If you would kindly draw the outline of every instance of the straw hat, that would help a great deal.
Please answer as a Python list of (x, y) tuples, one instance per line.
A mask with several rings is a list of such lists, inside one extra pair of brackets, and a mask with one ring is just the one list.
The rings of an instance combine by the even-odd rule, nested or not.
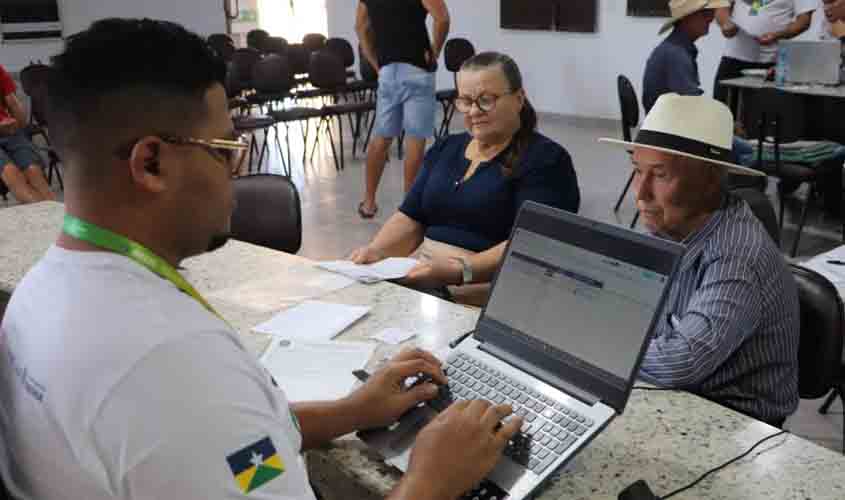
[(672, 18), (661, 27), (659, 34), (663, 34), (675, 25), (680, 20), (699, 11), (707, 9), (714, 9), (726, 7), (730, 7), (731, 4), (729, 0), (670, 0), (669, 5)]
[(728, 161), (732, 158), (732, 151), (734, 124), (733, 116), (727, 106), (720, 102), (711, 98), (702, 96), (683, 96), (673, 93), (660, 96), (650, 112), (646, 117), (634, 141), (630, 142), (609, 138), (600, 138), (599, 142), (630, 147), (643, 147), (712, 163), (726, 168), (729, 172), (744, 175), (765, 176), (762, 172), (737, 165)]

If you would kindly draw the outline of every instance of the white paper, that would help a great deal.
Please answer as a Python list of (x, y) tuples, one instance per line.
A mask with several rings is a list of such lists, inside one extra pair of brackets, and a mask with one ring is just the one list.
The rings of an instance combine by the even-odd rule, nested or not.
[(316, 265), (320, 268), (340, 274), (364, 283), (374, 283), (387, 280), (404, 278), (418, 263), (417, 259), (405, 258), (389, 258), (373, 264), (365, 265), (354, 264), (352, 261), (331, 261), (321, 262)]
[(308, 300), (278, 314), (266, 322), (254, 327), (253, 331), (287, 339), (299, 339), (314, 342), (328, 342), (370, 311), (369, 307), (345, 305), (312, 300)]
[(389, 328), (369, 337), (371, 338), (390, 345), (398, 345), (416, 336), (415, 333), (405, 331), (398, 328)]
[(319, 344), (306, 343), (301, 341), (275, 340), (262, 357), (261, 361), (285, 393), (288, 400), (292, 402), (301, 401), (332, 401), (346, 396), (357, 382), (352, 371), (364, 368), (372, 356), (376, 345), (364, 343), (338, 342)]

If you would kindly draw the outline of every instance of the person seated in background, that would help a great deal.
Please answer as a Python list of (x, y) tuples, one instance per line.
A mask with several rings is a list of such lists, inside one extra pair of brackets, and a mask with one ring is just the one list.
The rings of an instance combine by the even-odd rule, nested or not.
[(724, 190), (724, 177), (728, 172), (739, 175), (762, 175), (756, 171), (728, 163), (734, 120), (727, 106), (712, 98), (666, 94), (658, 99), (633, 143), (609, 139), (601, 140), (633, 148), (633, 190), (644, 227), (655, 236), (682, 243), (687, 249), (641, 368), (642, 379), (660, 386), (688, 390), (778, 427), (798, 406), (798, 355), (800, 320), (796, 286), (777, 245), (745, 202)]
[(20, 203), (30, 203), (56, 199), (50, 188), (42, 170), (42, 160), (26, 133), (27, 117), (22, 105), (16, 94), (16, 84), (6, 70), (0, 64), (0, 91), (2, 98), (0, 105), (0, 178)]
[(695, 42), (709, 33), (709, 28), (714, 19), (716, 10), (730, 5), (727, 0), (672, 0), (670, 3), (671, 19), (661, 27), (660, 35), (671, 29), (671, 34), (654, 49), (647, 62), (643, 82), (643, 103), (646, 113), (650, 111), (659, 96), (669, 92), (684, 95), (703, 95), (697, 62), (698, 52)]
[[(389, 257), (419, 256), (422, 261), (402, 283), (422, 290), (447, 287), (452, 298), (461, 303), (481, 305), (487, 301), (491, 271), (499, 262), (516, 216), (523, 202), (530, 200), (573, 212), (579, 210), (580, 196), (576, 174), (569, 154), (562, 146), (537, 132), (537, 115), (526, 95), (518, 65), (509, 57), (498, 52), (480, 53), (464, 63), (457, 77), (459, 95), (455, 103), (458, 110), (463, 113), (467, 133), (451, 136), (435, 144), (427, 153), (422, 171), (396, 214), (389, 219), (370, 243), (351, 254), (350, 259), (359, 264), (373, 263)], [(474, 275), (474, 268), (482, 270)]]

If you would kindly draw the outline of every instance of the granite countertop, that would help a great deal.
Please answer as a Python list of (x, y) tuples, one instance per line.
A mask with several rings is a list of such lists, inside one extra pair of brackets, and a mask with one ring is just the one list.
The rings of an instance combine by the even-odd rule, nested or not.
[(743, 76), (743, 77), (721, 80), (720, 84), (730, 87), (746, 88), (750, 89), (775, 88), (788, 92), (807, 95), (838, 98), (845, 98), (845, 85), (840, 85), (834, 86), (815, 84), (789, 84), (779, 87), (774, 82), (765, 80), (759, 77)]
[[(271, 341), (267, 336), (250, 333), (251, 328), (283, 309), (308, 298), (373, 307), (370, 314), (341, 335), (340, 340), (365, 341), (366, 337), (391, 326), (417, 333), (416, 343), (434, 352), (444, 347), (449, 340), (473, 328), (479, 312), (387, 283), (368, 285), (343, 283), (338, 277), (314, 267), (309, 260), (234, 241), (218, 251), (186, 260), (183, 273), (241, 334), (249, 349), (258, 356)], [(778, 430), (689, 394), (657, 391), (634, 391), (626, 410), (539, 495), (544, 499), (615, 499), (621, 490), (638, 479), (646, 479), (657, 495), (665, 494), (693, 480), (707, 470), (738, 455), (760, 439)], [(795, 436), (783, 436), (766, 443), (748, 457), (676, 498), (717, 499), (845, 499), (845, 459), (840, 455)], [(0, 210), (0, 290), (9, 292), (54, 240), (61, 223), (62, 206), (53, 202)], [(308, 455), (312, 475), (332, 479), (330, 487), (357, 488), (355, 495), (327, 495), (331, 498), (382, 498), (393, 488), (400, 474), (380, 461), (352, 437), (347, 437)], [(374, 360), (391, 354), (396, 348), (382, 347)]]

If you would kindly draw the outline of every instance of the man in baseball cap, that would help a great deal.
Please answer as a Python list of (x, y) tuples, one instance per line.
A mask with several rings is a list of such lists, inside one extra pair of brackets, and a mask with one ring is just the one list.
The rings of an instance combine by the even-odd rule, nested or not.
[(778, 427), (798, 406), (798, 382), (799, 308), (795, 283), (777, 246), (745, 201), (725, 191), (724, 176), (729, 172), (734, 175), (763, 175), (756, 171), (730, 163), (733, 119), (727, 106), (709, 97), (668, 94), (659, 97), (633, 142), (600, 139), (633, 150), (633, 190), (644, 227), (653, 235), (683, 243), (687, 248), (677, 279), (670, 290), (666, 308), (642, 364), (641, 378), (661, 386), (688, 390)]
[(671, 19), (663, 25), (658, 34), (662, 34), (672, 29), (672, 33), (654, 50), (647, 63), (643, 87), (643, 104), (647, 113), (660, 95), (671, 92), (683, 95), (702, 95), (697, 59), (698, 53), (695, 43), (698, 39), (708, 34), (710, 25), (714, 19), (716, 9), (730, 6), (729, 0), (671, 0), (669, 4), (671, 12)]

